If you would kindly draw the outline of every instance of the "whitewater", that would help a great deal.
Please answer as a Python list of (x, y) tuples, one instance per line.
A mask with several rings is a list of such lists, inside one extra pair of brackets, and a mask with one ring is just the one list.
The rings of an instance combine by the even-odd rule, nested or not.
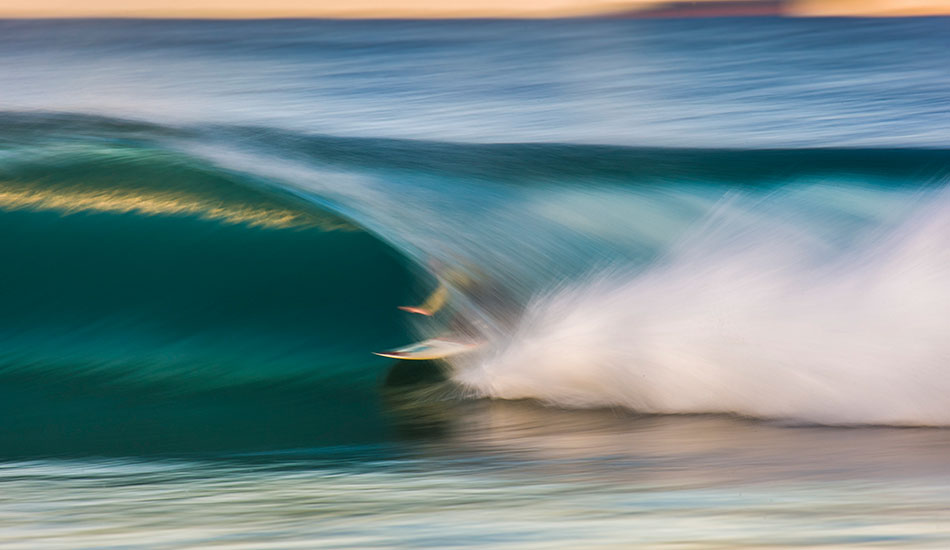
[(950, 274), (948, 197), (945, 191), (924, 198), (906, 221), (886, 230), (877, 228), (853, 249), (828, 258), (828, 236), (808, 234), (805, 228), (760, 219), (735, 233), (726, 229), (735, 220), (749, 214), (728, 201), (690, 238), (656, 265), (634, 275), (619, 273), (596, 274), (533, 299), (510, 340), (474, 365), (464, 365), (455, 376), (478, 395), (510, 399), (532, 398), (567, 407), (619, 406), (650, 413), (722, 413), (833, 424), (947, 425), (950, 415), (945, 397), (949, 389), (946, 368), (950, 355), (945, 332), (950, 306), (946, 283)]

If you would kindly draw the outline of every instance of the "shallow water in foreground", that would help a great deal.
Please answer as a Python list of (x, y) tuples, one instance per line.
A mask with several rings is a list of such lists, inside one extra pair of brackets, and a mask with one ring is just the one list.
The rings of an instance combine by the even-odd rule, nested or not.
[(0, 474), (0, 546), (6, 549), (153, 548), (289, 549), (294, 548), (696, 548), (945, 548), (950, 540), (950, 433), (937, 429), (795, 427), (723, 417), (637, 417), (614, 411), (557, 411), (530, 403), (479, 402), (434, 404), (403, 419), (407, 433), (427, 432), (428, 437), (381, 446), (300, 449), (276, 453), (208, 458), (35, 460), (2, 463)]

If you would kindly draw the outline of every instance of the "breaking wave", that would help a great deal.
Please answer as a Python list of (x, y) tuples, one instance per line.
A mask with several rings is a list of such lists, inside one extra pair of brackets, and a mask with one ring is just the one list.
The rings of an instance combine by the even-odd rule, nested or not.
[[(723, 413), (833, 424), (950, 425), (947, 322), (950, 311), (950, 152), (939, 150), (682, 150), (546, 144), (464, 144), (304, 135), (267, 128), (211, 125), (174, 127), (71, 114), (5, 113), (0, 134), (0, 218), (6, 262), (0, 287), (0, 368), (5, 406), (33, 427), (71, 419), (73, 436), (93, 424), (109, 427), (101, 438), (82, 439), (90, 449), (122, 432), (162, 442), (201, 419), (216, 418), (215, 438), (248, 437), (247, 425), (294, 402), (301, 405), (286, 414), (312, 418), (306, 433), (349, 441), (356, 432), (377, 430), (354, 420), (376, 401), (375, 393), (390, 364), (370, 352), (465, 326), (488, 343), (479, 353), (452, 359), (451, 377), (467, 396), (540, 400), (563, 407), (623, 407), (646, 413)], [(450, 295), (446, 309), (432, 319), (413, 319), (396, 307), (423, 300), (441, 281)], [(123, 399), (163, 412), (145, 424), (115, 424)]]

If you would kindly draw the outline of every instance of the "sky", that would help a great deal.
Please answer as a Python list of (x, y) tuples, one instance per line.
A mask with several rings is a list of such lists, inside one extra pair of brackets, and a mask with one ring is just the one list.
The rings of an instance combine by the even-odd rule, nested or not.
[[(212, 17), (235, 18), (270, 17), (551, 17), (586, 15), (624, 11), (641, 6), (646, 7), (663, 3), (659, 0), (81, 0), (0, 0), (0, 17), (87, 17), (106, 16), (129, 17)], [(905, 15), (950, 14), (950, 0), (790, 0), (789, 15)]]

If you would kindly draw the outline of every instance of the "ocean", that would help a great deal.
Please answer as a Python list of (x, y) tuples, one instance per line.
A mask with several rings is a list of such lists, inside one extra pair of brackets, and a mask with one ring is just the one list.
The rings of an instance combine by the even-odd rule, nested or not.
[[(537, 21), (366, 21), (0, 20), (0, 541), (4, 549), (577, 548), (737, 549), (824, 548), (947, 548), (950, 544), (950, 69), (950, 20), (756, 18), (675, 20), (585, 19)], [(482, 345), (443, 362), (397, 362), (371, 353), (459, 330)], [(448, 304), (431, 318), (400, 311), (441, 288)]]

